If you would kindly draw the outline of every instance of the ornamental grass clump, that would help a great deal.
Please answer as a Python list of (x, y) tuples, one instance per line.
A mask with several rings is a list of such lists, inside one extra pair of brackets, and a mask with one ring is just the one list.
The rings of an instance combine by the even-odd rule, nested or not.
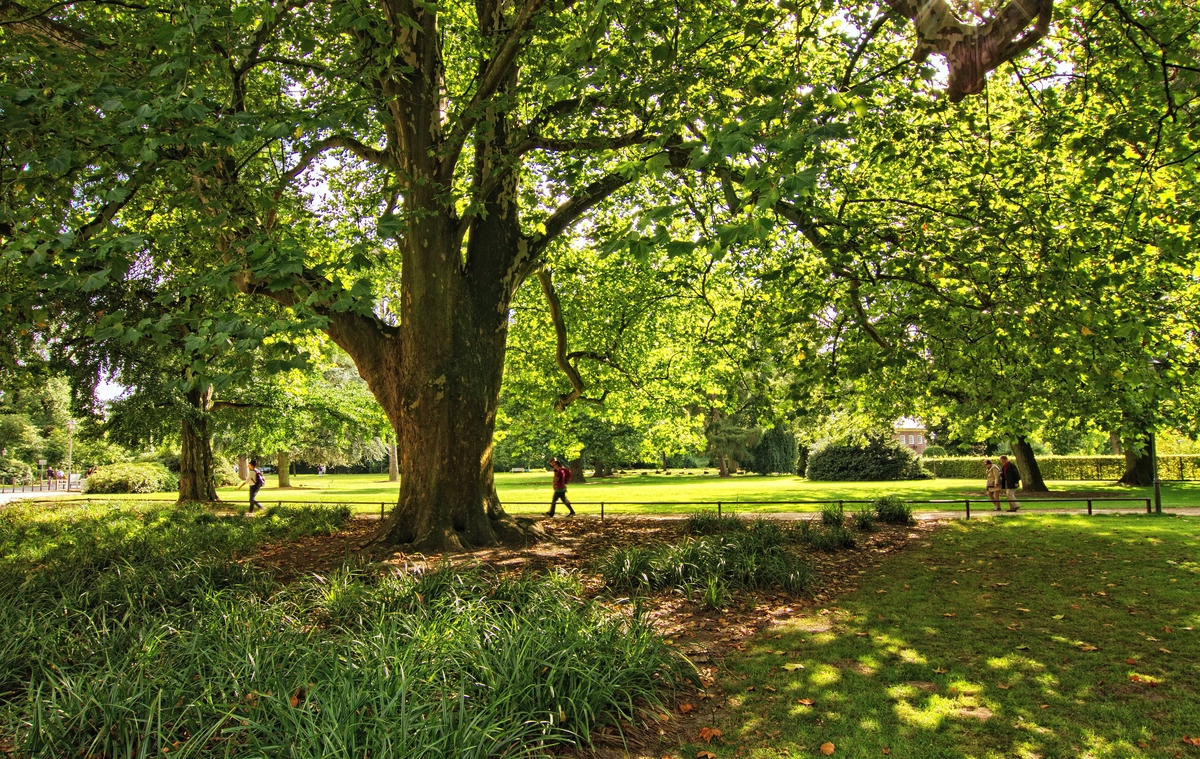
[(873, 504), (878, 521), (888, 524), (909, 525), (914, 523), (912, 506), (897, 496), (892, 495), (879, 498)]
[(470, 757), (523, 756), (547, 752), (553, 745), (585, 743), (599, 724), (621, 725), (662, 704), (670, 688), (687, 680), (693, 671), (639, 616), (615, 613), (584, 598), (578, 580), (564, 575), (499, 579), (486, 573), (441, 567), (419, 575), (346, 569), (280, 586), (266, 572), (235, 560), (264, 539), (323, 531), (340, 518), (340, 511), (278, 510), (266, 518), (218, 517), (197, 506), (67, 507), (59, 514), (24, 506), (0, 512), (0, 743), (24, 757), (115, 756), (259, 757), (285, 754), (295, 758), (339, 756)]
[(624, 591), (673, 589), (711, 606), (723, 605), (731, 590), (778, 589), (799, 593), (810, 587), (812, 577), (807, 565), (788, 548), (796, 540), (789, 527), (761, 518), (732, 529), (723, 524), (719, 534), (686, 539), (678, 543), (613, 549), (598, 562), (597, 569), (609, 587)]

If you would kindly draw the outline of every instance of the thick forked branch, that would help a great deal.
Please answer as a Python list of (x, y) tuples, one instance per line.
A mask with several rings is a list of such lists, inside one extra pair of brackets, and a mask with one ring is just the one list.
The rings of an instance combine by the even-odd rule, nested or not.
[(531, 247), (537, 252), (543, 250), (550, 242), (567, 229), (583, 214), (617, 190), (630, 182), (631, 178), (618, 174), (610, 174), (590, 184), (581, 192), (560, 205), (544, 222), (545, 233), (536, 240)]
[(537, 136), (528, 137), (517, 144), (513, 151), (514, 156), (519, 156), (534, 150), (540, 150), (548, 152), (590, 151), (613, 150), (634, 145), (652, 142), (656, 138), (646, 136), (641, 130), (629, 134), (612, 137), (600, 137), (569, 139), (554, 139)]
[(56, 4), (42, 11), (31, 10), (15, 2), (0, 0), (0, 28), (4, 28), (7, 33), (32, 37), (44, 43), (48, 43), (80, 53), (109, 48), (108, 44), (101, 42), (78, 30), (58, 22), (45, 18), (51, 11), (61, 7), (67, 3)]
[(447, 138), (439, 172), (440, 181), (447, 182), (452, 178), (462, 149), (468, 136), (483, 116), (483, 106), (497, 91), (508, 76), (518, 54), (523, 46), (522, 37), (544, 0), (525, 0), (513, 21), (506, 38), (482, 75), (475, 93), (458, 118), (455, 127)]
[(555, 411), (562, 411), (571, 403), (580, 397), (585, 389), (585, 385), (577, 369), (570, 361), (568, 355), (567, 332), (559, 298), (553, 285), (551, 272), (545, 268), (540, 268), (537, 275), (549, 307), (550, 315), (555, 328), (556, 338), (556, 361), (559, 367), (571, 382), (572, 388), (570, 393), (559, 395), (555, 403)]
[(849, 298), (855, 314), (855, 321), (883, 350), (891, 352), (892, 347), (879, 333), (870, 322), (861, 302), (860, 289), (860, 281), (853, 276), (849, 281)]
[(345, 149), (361, 159), (380, 166), (386, 165), (387, 157), (384, 151), (367, 146), (355, 139), (345, 135), (335, 135), (321, 140), (304, 153), (295, 166), (284, 174), (278, 187), (272, 196), (274, 203), (266, 218), (264, 225), (267, 229), (273, 228), (276, 222), (278, 202), (292, 181), (310, 166), (315, 159), (323, 152), (338, 148)]
[(1048, 33), (1054, 0), (1012, 0), (993, 18), (979, 25), (966, 24), (955, 16), (947, 0), (884, 0), (894, 12), (912, 20), (916, 26), (919, 39), (913, 58), (921, 62), (932, 53), (944, 54), (949, 67), (948, 96), (953, 103), (983, 91), (987, 73), (1022, 54)]

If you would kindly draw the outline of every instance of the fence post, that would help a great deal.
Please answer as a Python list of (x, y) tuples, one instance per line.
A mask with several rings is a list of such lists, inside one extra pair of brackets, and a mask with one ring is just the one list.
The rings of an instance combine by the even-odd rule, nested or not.
[(965, 498), (966, 514), (966, 519), (969, 520), (971, 516), (970, 507), (970, 500)]
[(1152, 499), (1149, 498), (1145, 499), (1146, 505), (1146, 513), (1148, 514), (1152, 513), (1151, 508), (1151, 500)]
[(380, 516), (381, 522), (385, 517), (385, 503), (387, 502), (381, 502), (380, 507), (381, 505), (380, 512)]
[(718, 517), (722, 517), (722, 502), (719, 501), (717, 505), (718, 507)]
[(1092, 515), (1093, 511), (1092, 500), (1088, 498), (1087, 503), (1087, 511), (1088, 515)]
[(601, 521), (604, 522), (605, 518), (605, 503), (601, 501), (600, 507), (600, 511)]

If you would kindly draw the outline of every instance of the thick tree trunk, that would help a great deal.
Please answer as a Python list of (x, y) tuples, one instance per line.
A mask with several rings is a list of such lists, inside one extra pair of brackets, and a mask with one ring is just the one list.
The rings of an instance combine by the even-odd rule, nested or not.
[(237, 462), (239, 480), (245, 482), (249, 476), (249, 471), (248, 458), (247, 454), (239, 454)]
[(181, 444), (179, 501), (216, 501), (217, 497), (213, 472), (213, 457), (207, 410), (211, 402), (211, 390), (203, 392), (195, 390), (188, 393), (189, 408), (182, 421)]
[(1122, 448), (1119, 436), (1116, 432), (1109, 432), (1109, 438), (1111, 451), (1113, 456), (1122, 455)]
[(718, 454), (717, 459), (718, 459), (719, 473), (719, 477), (729, 477), (730, 475), (728, 460), (726, 456)]
[(1153, 469), (1153, 462), (1148, 444), (1144, 444), (1141, 454), (1135, 452), (1133, 445), (1124, 445), (1125, 471), (1119, 482), (1131, 486), (1149, 486), (1153, 485), (1154, 474)]
[(277, 453), (277, 479), (279, 488), (290, 488), (290, 453), (286, 451), (281, 451)]
[(596, 461), (593, 465), (593, 478), (611, 476), (613, 472), (612, 467), (601, 461)]
[(389, 477), (389, 482), (399, 482), (399, 472), (398, 452), (396, 442), (388, 443)]
[(1045, 493), (1049, 492), (1041, 473), (1031, 445), (1023, 436), (1018, 435), (1013, 438), (1011, 442), (1016, 465), (1022, 477), (1022, 492)]
[(586, 482), (586, 477), (584, 467), (584, 461), (582, 456), (568, 462), (571, 473), (571, 482), (574, 484), (582, 484)]

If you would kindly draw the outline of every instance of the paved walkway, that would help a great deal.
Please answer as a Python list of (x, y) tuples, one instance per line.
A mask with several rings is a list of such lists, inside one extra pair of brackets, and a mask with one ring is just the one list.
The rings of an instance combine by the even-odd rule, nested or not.
[(57, 491), (52, 490), (48, 491), (33, 491), (11, 492), (0, 493), (0, 505), (4, 505), (19, 500), (31, 499), (34, 500), (46, 500), (54, 498), (72, 496), (77, 498), (81, 495), (79, 491), (69, 491), (63, 490)]

